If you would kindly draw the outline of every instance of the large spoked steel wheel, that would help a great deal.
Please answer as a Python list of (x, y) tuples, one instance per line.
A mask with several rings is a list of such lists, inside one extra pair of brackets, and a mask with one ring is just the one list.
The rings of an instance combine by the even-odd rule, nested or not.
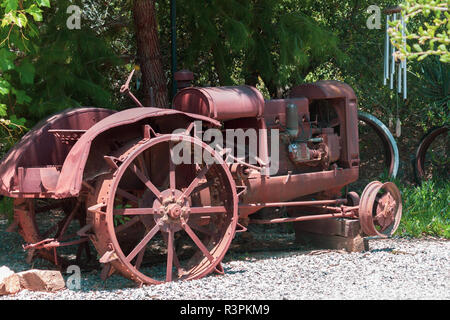
[(362, 230), (366, 235), (371, 236), (388, 237), (394, 234), (398, 227), (402, 216), (402, 201), (400, 192), (394, 183), (390, 182), (382, 183), (378, 181), (375, 181), (368, 184), (361, 195), (359, 213), (359, 218)]
[[(234, 236), (237, 220), (237, 199), (236, 188), (230, 172), (221, 155), (199, 140), (185, 134), (166, 134), (138, 142), (131, 143), (112, 157), (104, 157), (111, 163), (112, 173), (106, 175), (97, 183), (96, 194), (91, 200), (91, 206), (88, 212), (88, 218), (94, 228), (95, 235), (92, 239), (101, 257), (100, 262), (104, 262), (107, 276), (117, 271), (126, 277), (139, 283), (152, 284), (177, 280), (198, 279), (214, 271), (222, 272), (221, 262)], [(177, 161), (182, 156), (183, 162)]]
[(450, 163), (448, 159), (448, 154), (450, 145), (450, 141), (448, 138), (449, 125), (432, 128), (428, 133), (423, 136), (416, 151), (414, 162), (414, 172), (416, 181), (419, 185), (422, 181), (431, 179), (433, 177), (449, 178)]
[(28, 255), (27, 260), (30, 264), (34, 258), (39, 257), (61, 266), (66, 267), (74, 262), (70, 262), (75, 258), (78, 265), (81, 261), (82, 254), (85, 250), (88, 259), (90, 259), (90, 252), (88, 239), (78, 236), (76, 232), (86, 224), (86, 212), (84, 202), (73, 199), (54, 200), (50, 199), (23, 199), (14, 199), (14, 220), (17, 225), (18, 231), (25, 241), (28, 247)]

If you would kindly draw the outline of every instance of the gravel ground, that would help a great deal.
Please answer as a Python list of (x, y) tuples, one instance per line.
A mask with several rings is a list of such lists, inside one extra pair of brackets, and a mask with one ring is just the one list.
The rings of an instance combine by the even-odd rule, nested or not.
[[(210, 275), (204, 279), (137, 288), (134, 283), (119, 276), (113, 276), (105, 282), (101, 281), (97, 270), (82, 273), (81, 290), (77, 291), (67, 289), (54, 293), (42, 293), (25, 290), (13, 296), (2, 296), (0, 300), (5, 299), (48, 299), (68, 300), (72, 299), (93, 300), (135, 300), (146, 299), (169, 300), (175, 299), (198, 300), (222, 299), (231, 300), (255, 300), (342, 299), (346, 300), (361, 299), (415, 299), (433, 299), (450, 300), (450, 241), (439, 239), (416, 239), (394, 238), (385, 240), (370, 240), (370, 250), (362, 253), (351, 253), (335, 250), (313, 250), (299, 249), (288, 251), (269, 251), (244, 253), (237, 250), (230, 250), (224, 261), (225, 275)], [(0, 266), (5, 265), (14, 271), (19, 272), (31, 268), (24, 261), (25, 254), (21, 248), (22, 240), (19, 235), (4, 232), (7, 222), (0, 220)], [(35, 262), (34, 268), (50, 268), (45, 262)], [(283, 234), (284, 240), (288, 243), (292, 242), (294, 234)]]

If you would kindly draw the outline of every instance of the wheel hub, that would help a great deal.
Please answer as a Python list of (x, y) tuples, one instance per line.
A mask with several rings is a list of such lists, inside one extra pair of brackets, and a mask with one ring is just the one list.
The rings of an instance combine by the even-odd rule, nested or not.
[(395, 202), (390, 195), (391, 194), (384, 194), (379, 201), (379, 205), (377, 209), (376, 220), (381, 227), (383, 232), (393, 221), (394, 219), (394, 212)]
[(177, 231), (181, 230), (182, 223), (187, 222), (189, 217), (190, 207), (188, 200), (181, 197), (183, 193), (179, 190), (175, 190), (167, 189), (161, 193), (161, 199), (156, 199), (153, 204), (153, 208), (156, 213), (154, 216), (155, 222), (156, 223), (161, 225), (161, 229), (166, 232), (170, 229), (176, 232)]
[(182, 207), (179, 205), (175, 203), (173, 203), (169, 205), (166, 210), (168, 212), (166, 213), (171, 219), (175, 220), (179, 219), (182, 213)]

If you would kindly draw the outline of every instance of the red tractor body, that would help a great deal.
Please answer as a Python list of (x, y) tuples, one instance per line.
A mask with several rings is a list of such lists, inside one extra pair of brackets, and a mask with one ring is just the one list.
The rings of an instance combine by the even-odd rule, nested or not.
[[(213, 271), (222, 272), (220, 264), (236, 231), (243, 231), (247, 222), (264, 223), (295, 222), (336, 217), (360, 220), (363, 231), (368, 235), (389, 236), (397, 229), (401, 214), (401, 195), (392, 183), (373, 182), (367, 186), (360, 198), (354, 193), (342, 195), (342, 188), (358, 179), (359, 162), (357, 98), (349, 85), (335, 81), (323, 81), (294, 87), (287, 99), (266, 100), (256, 88), (249, 86), (205, 88), (185, 87), (174, 97), (172, 109), (136, 108), (118, 112), (100, 108), (86, 108), (67, 110), (40, 122), (11, 149), (0, 165), (0, 193), (15, 199), (15, 221), (11, 229), (18, 228), (30, 249), (30, 259), (37, 255), (61, 264), (68, 263), (55, 249), (64, 246), (79, 245), (77, 256), (85, 249), (89, 254), (89, 240), (94, 244), (104, 265), (102, 276), (106, 278), (115, 271), (138, 282), (144, 283), (199, 278)], [(299, 208), (304, 212), (312, 208), (309, 215), (249, 220), (248, 216), (266, 207), (282, 207)], [(159, 279), (144, 267), (144, 257), (151, 259), (150, 247), (163, 247), (165, 277)], [(56, 208), (64, 214), (61, 220), (44, 233), (38, 226), (38, 212)], [(201, 150), (201, 155), (214, 160), (212, 164), (204, 160), (180, 163), (173, 157), (183, 145), (182, 156), (195, 161), (195, 150)], [(67, 235), (71, 225), (76, 219), (80, 223), (75, 235)], [(226, 140), (211, 142), (211, 134), (219, 134)], [(38, 199), (48, 200), (44, 207)], [(125, 85), (122, 92), (130, 92)]]

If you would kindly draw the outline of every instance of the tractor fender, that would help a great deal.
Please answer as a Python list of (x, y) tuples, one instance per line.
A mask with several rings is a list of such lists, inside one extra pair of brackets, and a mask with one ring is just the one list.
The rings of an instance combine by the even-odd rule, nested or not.
[(0, 193), (9, 197), (18, 197), (17, 183), (14, 179), (20, 167), (27, 168), (33, 167), (60, 166), (62, 165), (71, 148), (70, 144), (61, 143), (58, 139), (51, 131), (53, 129), (78, 129), (85, 130), (117, 111), (108, 109), (89, 107), (80, 107), (82, 108), (67, 109), (49, 116), (40, 121), (23, 136), (20, 141), (12, 147), (0, 162)]
[[(108, 147), (109, 139), (116, 137), (124, 139), (129, 132), (150, 122), (158, 120), (163, 124), (161, 128), (168, 131), (181, 128), (180, 124), (188, 124), (193, 121), (202, 121), (215, 127), (221, 126), (220, 122), (205, 116), (195, 114), (187, 113), (172, 109), (165, 109), (149, 107), (128, 109), (115, 113), (99, 122), (83, 134), (73, 147), (64, 162), (54, 194), (55, 198), (77, 197), (82, 187), (85, 170), (87, 164), (96, 170), (101, 171), (105, 164), (103, 157), (108, 153), (93, 157), (92, 153), (99, 153), (99, 149)], [(95, 144), (95, 148), (91, 147)], [(138, 135), (132, 138), (139, 137)]]

